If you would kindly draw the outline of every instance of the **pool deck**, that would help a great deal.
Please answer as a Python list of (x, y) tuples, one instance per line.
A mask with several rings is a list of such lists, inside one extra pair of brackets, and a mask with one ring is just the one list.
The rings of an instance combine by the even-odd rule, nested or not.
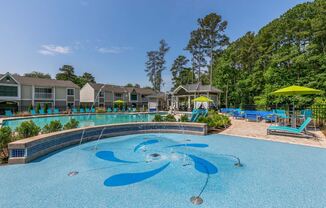
[(268, 123), (263, 122), (265, 121), (259, 122), (248, 122), (244, 120), (239, 120), (231, 118), (232, 125), (230, 127), (219, 133), (221, 134), (237, 136), (249, 138), (259, 139), (277, 142), (280, 142), (293, 144), (304, 145), (313, 147), (326, 148), (326, 138), (324, 134), (320, 131), (309, 131), (314, 134), (315, 134), (317, 138), (311, 139), (292, 137), (287, 136), (267, 135), (267, 128), (272, 124)]

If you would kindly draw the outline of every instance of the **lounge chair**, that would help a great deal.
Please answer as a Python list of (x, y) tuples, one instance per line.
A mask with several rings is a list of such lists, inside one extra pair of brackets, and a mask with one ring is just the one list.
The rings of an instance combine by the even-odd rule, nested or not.
[(45, 113), (44, 109), (40, 109), (39, 112), (40, 115), (44, 115)]
[(114, 108), (113, 111), (114, 112), (118, 112), (118, 108)]
[(91, 113), (95, 113), (96, 112), (95, 108), (91, 108)]
[(54, 114), (59, 114), (60, 113), (59, 109), (55, 108), (54, 110)]
[(77, 108), (72, 108), (72, 113), (78, 113), (78, 112)]
[(258, 111), (244, 111), (243, 114), (244, 114), (244, 118), (248, 121), (253, 121), (257, 122), (260, 121), (261, 116), (260, 115)]
[(81, 113), (85, 113), (85, 112), (84, 108), (80, 108), (79, 112)]
[(10, 117), (14, 116), (14, 115), (11, 110), (5, 110), (5, 116)]
[(53, 112), (51, 108), (48, 108), (47, 110), (47, 114), (53, 114)]
[(36, 111), (33, 109), (31, 110), (30, 111), (31, 115), (36, 115)]
[(86, 113), (90, 113), (90, 109), (89, 108), (85, 108)]
[(132, 112), (136, 112), (138, 110), (136, 108), (132, 108)]
[(112, 110), (109, 106), (107, 109), (107, 112), (112, 112)]
[(132, 111), (130, 107), (127, 108), (128, 112), (131, 112)]
[(303, 122), (299, 128), (295, 128), (286, 126), (272, 126), (268, 127), (267, 132), (267, 134), (284, 135), (293, 136), (308, 137), (312, 137), (312, 135), (307, 134), (307, 132), (305, 130), (308, 125), (311, 121), (312, 119), (309, 117)]

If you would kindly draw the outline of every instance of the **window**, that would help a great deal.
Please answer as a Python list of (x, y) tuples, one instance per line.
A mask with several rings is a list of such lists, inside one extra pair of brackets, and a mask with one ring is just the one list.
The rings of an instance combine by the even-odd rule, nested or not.
[(67, 89), (67, 95), (69, 96), (73, 96), (74, 94), (74, 89)]
[(105, 92), (101, 91), (100, 90), (99, 97), (104, 97), (104, 93)]
[(133, 101), (137, 101), (137, 94), (131, 94), (131, 100)]
[(122, 97), (122, 94), (121, 93), (115, 93), (115, 95), (114, 93), (115, 97), (120, 97), (118, 98)]
[(18, 87), (16, 86), (0, 86), (0, 96), (11, 97), (17, 97), (18, 95)]
[(35, 98), (40, 99), (52, 99), (52, 88), (35, 88)]

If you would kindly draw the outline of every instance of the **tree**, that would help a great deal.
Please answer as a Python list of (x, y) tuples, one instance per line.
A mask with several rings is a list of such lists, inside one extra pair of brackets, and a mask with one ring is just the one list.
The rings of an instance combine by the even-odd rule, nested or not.
[(83, 87), (86, 83), (96, 83), (95, 78), (91, 73), (86, 72), (84, 73), (83, 74), (83, 75), (79, 77), (77, 77), (75, 82), (78, 86), (79, 84), (79, 87)]
[(47, 73), (44, 73), (36, 71), (32, 71), (31, 73), (25, 73), (24, 76), (27, 77), (40, 78), (47, 79), (51, 79), (51, 75)]
[(166, 68), (165, 63), (166, 63), (165, 56), (169, 49), (168, 45), (167, 44), (163, 38), (160, 42), (159, 50), (157, 51), (151, 51), (147, 52), (147, 55), (148, 59), (146, 62), (146, 67), (145, 71), (155, 91), (160, 91), (163, 84), (162, 73)]
[(60, 72), (56, 74), (56, 79), (59, 80), (67, 80), (71, 81), (75, 83), (77, 78), (77, 76), (75, 74), (74, 67), (70, 65), (63, 65), (59, 70)]
[[(183, 73), (186, 68), (186, 64), (187, 65), (189, 61), (185, 56), (181, 55), (179, 55), (174, 61), (174, 62), (170, 70), (172, 74), (172, 83), (173, 85), (171, 90), (174, 90), (180, 83), (181, 76), (180, 75), (182, 71)], [(189, 83), (188, 76), (186, 76), (187, 82), (186, 80), (187, 85)], [(184, 78), (183, 76), (182, 78)], [(181, 82), (183, 82), (182, 80)], [(191, 82), (191, 79), (190, 80)]]

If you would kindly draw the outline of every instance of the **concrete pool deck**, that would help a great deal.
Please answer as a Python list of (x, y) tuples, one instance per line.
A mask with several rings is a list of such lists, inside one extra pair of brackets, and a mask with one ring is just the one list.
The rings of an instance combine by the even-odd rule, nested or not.
[(326, 138), (324, 134), (320, 131), (309, 131), (314, 134), (315, 134), (317, 138), (311, 139), (292, 137), (287, 136), (267, 135), (267, 128), (272, 124), (268, 123), (263, 122), (265, 121), (259, 122), (248, 122), (244, 120), (239, 120), (231, 118), (230, 117), (232, 125), (228, 128), (221, 132), (220, 134), (236, 136), (244, 137), (249, 138), (260, 139), (270, 141), (287, 143), (301, 145), (309, 146), (313, 147), (326, 148)]

